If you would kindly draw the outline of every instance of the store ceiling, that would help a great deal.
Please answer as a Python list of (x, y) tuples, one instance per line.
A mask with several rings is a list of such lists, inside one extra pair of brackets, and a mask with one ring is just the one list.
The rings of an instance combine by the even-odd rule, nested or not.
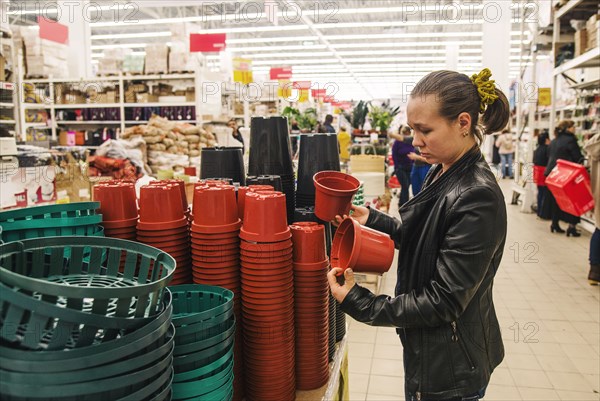
[[(458, 69), (467, 73), (475, 72), (481, 69), (482, 27), (484, 8), (481, 1), (370, 1), (362, 0), (340, 1), (280, 1), (268, 0), (246, 1), (147, 1), (123, 2), (117, 19), (113, 1), (103, 3), (101, 14), (91, 6), (92, 45), (93, 59), (98, 60), (107, 48), (127, 48), (142, 56), (146, 43), (171, 41), (171, 28), (185, 23), (194, 24), (194, 30), (209, 33), (227, 32), (227, 52), (233, 56), (252, 59), (255, 76), (268, 75), (270, 66), (293, 65), (294, 79), (336, 83), (343, 98), (386, 98), (400, 95), (404, 84), (414, 82), (431, 70), (444, 68), (448, 53), (458, 52)], [(516, 17), (519, 12), (518, 2), (513, 2), (514, 17), (510, 35), (511, 45), (510, 69), (512, 78), (517, 77), (520, 51), (520, 24)], [(36, 14), (19, 12), (10, 17), (19, 24), (34, 24)], [(218, 55), (209, 54), (204, 61), (211, 68), (218, 69), (222, 58)], [(14, 2), (23, 10), (35, 11), (32, 2)], [(525, 44), (529, 44), (529, 36), (526, 31)]]

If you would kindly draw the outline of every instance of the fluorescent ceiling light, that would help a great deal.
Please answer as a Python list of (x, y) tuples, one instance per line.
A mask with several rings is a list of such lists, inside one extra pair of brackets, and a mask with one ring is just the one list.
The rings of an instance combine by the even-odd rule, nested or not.
[(95, 35), (91, 35), (91, 40), (102, 40), (109, 39), (107, 40), (120, 39), (143, 38), (162, 37), (171, 37), (172, 33), (169, 31), (165, 31), (161, 32), (147, 32), (129, 33), (117, 34)]
[(316, 36), (292, 36), (288, 37), (283, 37), (261, 38), (235, 39), (226, 39), (226, 45), (235, 44), (261, 43), (280, 42), (290, 42), (317, 41), (320, 39)]

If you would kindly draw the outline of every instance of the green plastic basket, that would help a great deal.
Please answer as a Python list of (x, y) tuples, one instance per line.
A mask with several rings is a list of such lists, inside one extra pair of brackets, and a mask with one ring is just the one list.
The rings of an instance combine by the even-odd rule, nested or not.
[(220, 287), (205, 285), (196, 284), (192, 285), (183, 285), (170, 287), (173, 297), (173, 322), (177, 328), (179, 327), (208, 320), (227, 311), (233, 307), (233, 300), (234, 296), (233, 292), (224, 288)]
[(0, 367), (15, 372), (31, 373), (36, 372), (48, 374), (63, 372), (69, 372), (73, 374), (80, 370), (90, 369), (133, 358), (153, 348), (153, 344), (161, 344), (171, 327), (172, 306), (170, 292), (166, 289), (163, 301), (163, 311), (149, 323), (141, 328), (114, 340), (87, 347), (55, 351), (29, 351), (9, 347), (0, 342)]
[(1, 240), (5, 242), (20, 241), (18, 240), (55, 236), (71, 236), (75, 235), (80, 236), (104, 237), (104, 228), (96, 224), (92, 225), (70, 226), (48, 227), (38, 227), (20, 230), (6, 231), (2, 228)]
[(48, 205), (24, 208), (0, 212), (0, 223), (49, 219), (56, 218), (75, 218), (96, 215), (96, 210), (100, 208), (100, 202), (74, 202), (76, 203)]
[[(153, 317), (160, 312), (165, 288), (173, 275), (176, 265), (174, 258), (156, 248), (130, 241), (109, 238), (72, 236), (25, 240), (0, 245), (0, 282), (16, 291), (26, 294), (41, 301), (95, 316), (136, 319)], [(83, 347), (117, 338), (120, 334), (118, 328), (96, 329), (92, 326), (82, 328), (68, 321), (61, 323), (59, 318), (32, 314), (18, 305), (5, 302), (2, 306), (2, 316), (6, 317), (0, 321), (0, 337), (18, 346), (29, 349), (55, 349)]]
[(178, 345), (185, 345), (199, 342), (220, 334), (228, 330), (231, 326), (233, 317), (234, 317), (233, 308), (211, 319), (198, 323), (177, 327), (176, 340)]
[(177, 383), (173, 383), (172, 387), (173, 393), (173, 398), (178, 399), (182, 399), (202, 396), (206, 396), (227, 384), (233, 376), (233, 369), (234, 363), (232, 358), (227, 364), (221, 367), (208, 377), (188, 382)]
[[(226, 354), (234, 349), (234, 344), (235, 334), (233, 334), (225, 340), (210, 348), (197, 352), (185, 355), (180, 355), (175, 358), (173, 364), (177, 380), (175, 381), (180, 381), (181, 376), (179, 375), (185, 372), (196, 371), (196, 372), (192, 378), (198, 376), (198, 369), (204, 368), (214, 362), (220, 359)], [(176, 346), (177, 348), (177, 339), (175, 339)]]

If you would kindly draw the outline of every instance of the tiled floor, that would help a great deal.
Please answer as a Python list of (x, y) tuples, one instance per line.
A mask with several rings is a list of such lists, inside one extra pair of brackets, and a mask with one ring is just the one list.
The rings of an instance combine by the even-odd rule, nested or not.
[[(494, 298), (506, 351), (506, 358), (493, 374), (485, 400), (600, 400), (600, 288), (590, 286), (587, 281), (589, 243), (590, 235), (586, 232), (579, 238), (568, 238), (564, 235), (550, 233), (549, 222), (536, 219), (535, 215), (520, 213), (518, 206), (507, 205), (508, 215), (508, 236), (503, 260), (495, 281)], [(349, 345), (350, 401), (404, 400), (403, 382), (402, 347), (393, 329), (371, 327), (349, 319)], [(382, 278), (381, 293), (392, 294), (395, 283), (395, 268)], [(509, 182), (505, 181), (501, 183), (506, 199), (510, 200)]]

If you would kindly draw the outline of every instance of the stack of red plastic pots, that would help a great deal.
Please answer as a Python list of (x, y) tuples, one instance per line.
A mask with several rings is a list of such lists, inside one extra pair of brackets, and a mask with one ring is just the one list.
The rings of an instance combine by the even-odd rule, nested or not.
[(178, 179), (167, 179), (169, 180), (152, 181), (149, 185), (157, 185), (172, 184), (178, 186), (181, 194), (182, 204), (183, 210), (186, 217), (190, 217), (190, 209), (187, 200), (185, 185), (185, 181)]
[(238, 212), (240, 219), (243, 219), (245, 206), (245, 198), (247, 192), (266, 191), (272, 191), (274, 190), (273, 186), (269, 185), (251, 185), (247, 186), (243, 186), (238, 188), (237, 200), (238, 206)]
[(125, 181), (114, 181), (99, 183), (94, 187), (94, 199), (100, 202), (100, 211), (103, 217), (104, 232), (105, 236), (127, 240), (136, 241), (136, 227), (138, 219), (138, 212), (135, 185), (133, 182)]
[(328, 342), (329, 330), (329, 289), (327, 277), (329, 262), (326, 254), (325, 241), (325, 226), (313, 222), (297, 222), (290, 226), (292, 234), (293, 250), (294, 289), (296, 336), (296, 385), (299, 390), (310, 390), (322, 387), (329, 380), (329, 346)]
[(206, 182), (195, 186), (192, 211), (193, 215), (191, 227), (191, 245), (193, 278), (194, 284), (203, 284), (222, 287), (232, 291), (234, 295), (234, 311), (238, 325), (236, 333), (234, 356), (234, 400), (241, 400), (243, 396), (244, 372), (243, 364), (242, 329), (242, 315), (239, 250), (239, 236), (241, 221), (238, 216), (237, 204), (234, 186), (219, 182), (212, 182), (208, 186)]
[(157, 183), (140, 187), (139, 214), (139, 221), (137, 225), (137, 241), (160, 249), (174, 257), (177, 263), (177, 267), (170, 285), (186, 284), (191, 283), (191, 266), (188, 219), (185, 215), (179, 185), (167, 182)]
[(271, 191), (246, 192), (244, 221), (240, 232), (242, 295), (244, 322), (244, 359), (246, 379), (246, 396), (249, 401), (275, 400), (282, 401), (295, 399), (295, 342), (293, 273), (291, 232), (287, 224), (287, 214), (285, 197), (283, 193)]

